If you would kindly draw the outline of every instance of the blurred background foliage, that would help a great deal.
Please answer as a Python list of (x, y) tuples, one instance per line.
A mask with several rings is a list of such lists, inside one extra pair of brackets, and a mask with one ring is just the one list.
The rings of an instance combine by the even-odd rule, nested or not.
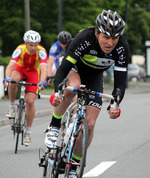
[[(63, 0), (62, 30), (68, 31), (72, 34), (73, 38), (80, 30), (89, 26), (95, 26), (95, 20), (97, 16), (101, 13), (103, 9), (107, 10), (110, 9), (119, 13), (123, 18), (126, 22), (126, 30), (124, 34), (127, 39), (130, 46), (131, 54), (136, 54), (145, 55), (145, 41), (150, 39), (150, 1), (148, 0), (109, 0), (68, 0)], [(13, 0), (0, 0), (0, 43), (1, 57), (10, 56), (14, 50), (19, 44), (23, 43), (23, 35), (25, 31), (25, 19), (24, 0), (20, 1), (20, 0), (11, 1)], [(30, 3), (30, 25), (32, 30), (38, 31), (41, 35), (42, 39), (41, 44), (45, 47), (48, 53), (50, 47), (57, 39), (59, 23), (58, 24), (59, 4), (60, 0), (37, 0), (31, 0)]]

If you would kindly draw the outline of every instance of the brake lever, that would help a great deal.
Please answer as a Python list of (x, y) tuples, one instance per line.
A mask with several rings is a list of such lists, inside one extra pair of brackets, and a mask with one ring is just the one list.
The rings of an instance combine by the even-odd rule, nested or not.
[(65, 78), (58, 86), (58, 93), (56, 93), (56, 97), (59, 97), (57, 98), (61, 99), (65, 96), (63, 94), (65, 87), (66, 89), (66, 84), (69, 79), (67, 78)]
[(119, 106), (119, 104), (121, 97), (121, 92), (120, 88), (117, 88), (116, 90), (116, 94), (114, 96), (114, 102), (112, 106), (112, 107), (114, 110), (118, 110)]
[(65, 78), (58, 86), (58, 90), (64, 90), (64, 89), (66, 86), (66, 84), (69, 79), (67, 78)]
[(37, 85), (38, 87), (38, 99), (41, 99), (41, 84)]

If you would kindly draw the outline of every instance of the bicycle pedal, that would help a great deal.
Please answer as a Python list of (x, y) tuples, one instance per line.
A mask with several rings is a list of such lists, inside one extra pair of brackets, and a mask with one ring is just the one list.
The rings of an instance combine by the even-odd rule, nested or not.
[(9, 117), (10, 121), (12, 119), (15, 119), (15, 117)]
[(45, 160), (45, 156), (44, 155), (41, 159), (40, 157), (39, 166), (40, 167), (46, 167), (45, 164), (43, 164)]
[(39, 163), (39, 167), (46, 167), (43, 163)]
[(13, 130), (14, 132), (15, 128), (12, 124), (11, 129), (12, 130)]
[(40, 167), (45, 167), (45, 166), (42, 161), (41, 163), (40, 161), (39, 166)]

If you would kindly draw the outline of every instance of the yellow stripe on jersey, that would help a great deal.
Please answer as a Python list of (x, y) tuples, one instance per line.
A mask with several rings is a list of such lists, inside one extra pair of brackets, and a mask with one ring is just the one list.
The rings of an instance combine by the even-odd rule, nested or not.
[(66, 56), (68, 57), (66, 59), (72, 63), (74, 64), (78, 61), (70, 56)]

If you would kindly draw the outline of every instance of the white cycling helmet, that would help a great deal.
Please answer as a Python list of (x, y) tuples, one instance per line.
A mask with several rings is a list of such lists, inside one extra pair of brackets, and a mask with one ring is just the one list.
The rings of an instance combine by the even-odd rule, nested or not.
[(23, 39), (26, 43), (40, 43), (41, 39), (41, 37), (39, 33), (35, 31), (31, 30), (30, 30), (26, 32), (25, 33)]

